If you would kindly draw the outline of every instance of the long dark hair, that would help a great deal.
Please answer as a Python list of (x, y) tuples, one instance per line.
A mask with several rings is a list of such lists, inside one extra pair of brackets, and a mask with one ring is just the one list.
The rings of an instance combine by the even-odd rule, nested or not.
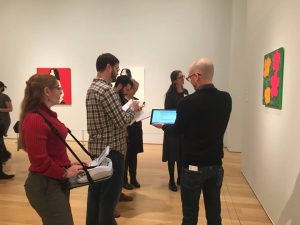
[(177, 91), (175, 82), (179, 74), (179, 73), (183, 72), (179, 70), (174, 70), (170, 75), (171, 85), (170, 85), (168, 90), (167, 93), (176, 93)]

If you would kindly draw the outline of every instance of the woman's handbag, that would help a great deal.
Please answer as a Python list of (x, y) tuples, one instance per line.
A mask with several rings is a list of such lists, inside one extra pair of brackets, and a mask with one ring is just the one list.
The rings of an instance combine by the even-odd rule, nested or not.
[(106, 156), (109, 154), (109, 146), (107, 146), (97, 158), (90, 154), (88, 151), (78, 140), (71, 132), (67, 127), (68, 132), (86, 154), (90, 157), (92, 161), (88, 165), (82, 162), (65, 140), (59, 133), (58, 131), (50, 122), (44, 115), (39, 112), (35, 112), (42, 117), (51, 129), (61, 142), (65, 145), (80, 164), (82, 165), (84, 172), (79, 174), (78, 175), (62, 181), (64, 188), (72, 189), (75, 188), (87, 185), (92, 185), (93, 183), (103, 181), (108, 179), (112, 176), (113, 172), (113, 168), (111, 159)]

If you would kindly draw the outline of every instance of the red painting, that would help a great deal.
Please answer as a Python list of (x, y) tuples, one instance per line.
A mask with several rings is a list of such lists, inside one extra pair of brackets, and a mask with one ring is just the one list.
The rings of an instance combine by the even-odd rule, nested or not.
[(65, 104), (70, 105), (71, 103), (71, 69), (69, 68), (37, 68), (37, 73), (44, 74), (50, 74), (55, 76), (60, 83), (64, 94), (62, 99), (61, 104)]

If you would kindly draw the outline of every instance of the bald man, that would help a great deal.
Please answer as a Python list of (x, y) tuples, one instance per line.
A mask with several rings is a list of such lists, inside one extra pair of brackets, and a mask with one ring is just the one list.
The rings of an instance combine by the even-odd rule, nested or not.
[(183, 169), (181, 175), (181, 193), (183, 217), (182, 221), (182, 225), (196, 225), (198, 221), (200, 194), (203, 192), (207, 223), (209, 225), (222, 225), (221, 213), (220, 192), (222, 184), (224, 172), (222, 165), (223, 151), (223, 139), (230, 115), (232, 106), (232, 102), (229, 93), (216, 89), (212, 83), (214, 72), (214, 66), (211, 60), (206, 58), (202, 58), (192, 63), (189, 69), (189, 74), (186, 79), (193, 85), (195, 92), (181, 100), (177, 109), (177, 117), (174, 125), (155, 124), (154, 126), (158, 128), (162, 128), (165, 133), (172, 134), (183, 134), (184, 138), (183, 145)]

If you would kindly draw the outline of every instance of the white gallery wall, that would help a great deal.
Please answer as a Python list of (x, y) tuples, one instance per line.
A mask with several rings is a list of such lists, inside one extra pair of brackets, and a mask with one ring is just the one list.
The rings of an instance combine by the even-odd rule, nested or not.
[(245, 131), (245, 125), (246, 112), (248, 97), (247, 80), (247, 76), (245, 76), (245, 54), (244, 50), (246, 46), (245, 43), (246, 33), (245, 35), (246, 27), (246, 0), (233, 0), (232, 3), (231, 24), (230, 55), (230, 72), (229, 81), (230, 93), (232, 98), (233, 104), (231, 116), (230, 121), (228, 125), (227, 132), (227, 146), (230, 151), (241, 152), (243, 151), (243, 142)]
[[(92, 80), (96, 75), (95, 62), (99, 54), (109, 52), (117, 56), (121, 62), (120, 66), (143, 67), (145, 71), (145, 100), (148, 108), (162, 108), (166, 91), (171, 83), (169, 77), (172, 70), (179, 69), (186, 73), (191, 62), (199, 57), (210, 57), (215, 63), (215, 83), (218, 88), (228, 91), (229, 79), (231, 12), (231, 0), (189, 0), (185, 1), (177, 0), (169, 1), (157, 0), (149, 1), (129, 0), (119, 1), (89, 0), (85, 1), (79, 0), (1, 0), (0, 5), (0, 26), (1, 30), (0, 41), (0, 64), (1, 68), (0, 79), (9, 87), (6, 91), (13, 101), (14, 110), (11, 114), (13, 124), (18, 119), (20, 102), (22, 98), (26, 80), (35, 72), (37, 67), (70, 67), (72, 80), (72, 106), (57, 106), (53, 109), (58, 112), (59, 118), (81, 139), (81, 130), (86, 130), (85, 94)], [(149, 143), (162, 143), (162, 131), (150, 126), (147, 119), (144, 123), (144, 142)], [(11, 128), (8, 137), (16, 137)], [(192, 92), (192, 86), (186, 82), (186, 87)]]
[[(233, 12), (238, 22), (233, 23), (233, 27), (239, 28), (234, 35), (236, 51), (232, 52), (230, 87), (231, 93), (235, 96), (240, 95), (235, 105), (244, 108), (234, 109), (238, 116), (232, 117), (234, 124), (240, 123), (242, 134), (237, 134), (238, 127), (233, 125), (233, 131), (243, 139), (239, 142), (233, 144), (238, 147), (242, 145), (242, 171), (273, 223), (277, 225), (300, 225), (299, 209), (300, 205), (300, 144), (299, 140), (300, 130), (300, 122), (299, 85), (300, 81), (299, 70), (300, 28), (299, 24), (300, 18), (300, 1), (294, 0), (283, 1), (277, 0), (251, 0), (243, 3), (237, 0), (233, 0)], [(263, 67), (264, 55), (280, 47), (285, 47), (283, 90), (283, 101), (282, 110), (268, 108), (262, 105), (263, 81)], [(245, 28), (238, 25), (242, 20), (245, 24)], [(243, 14), (234, 10), (239, 7)], [(230, 143), (235, 141), (229, 139)], [(238, 30), (244, 33), (239, 34)]]

